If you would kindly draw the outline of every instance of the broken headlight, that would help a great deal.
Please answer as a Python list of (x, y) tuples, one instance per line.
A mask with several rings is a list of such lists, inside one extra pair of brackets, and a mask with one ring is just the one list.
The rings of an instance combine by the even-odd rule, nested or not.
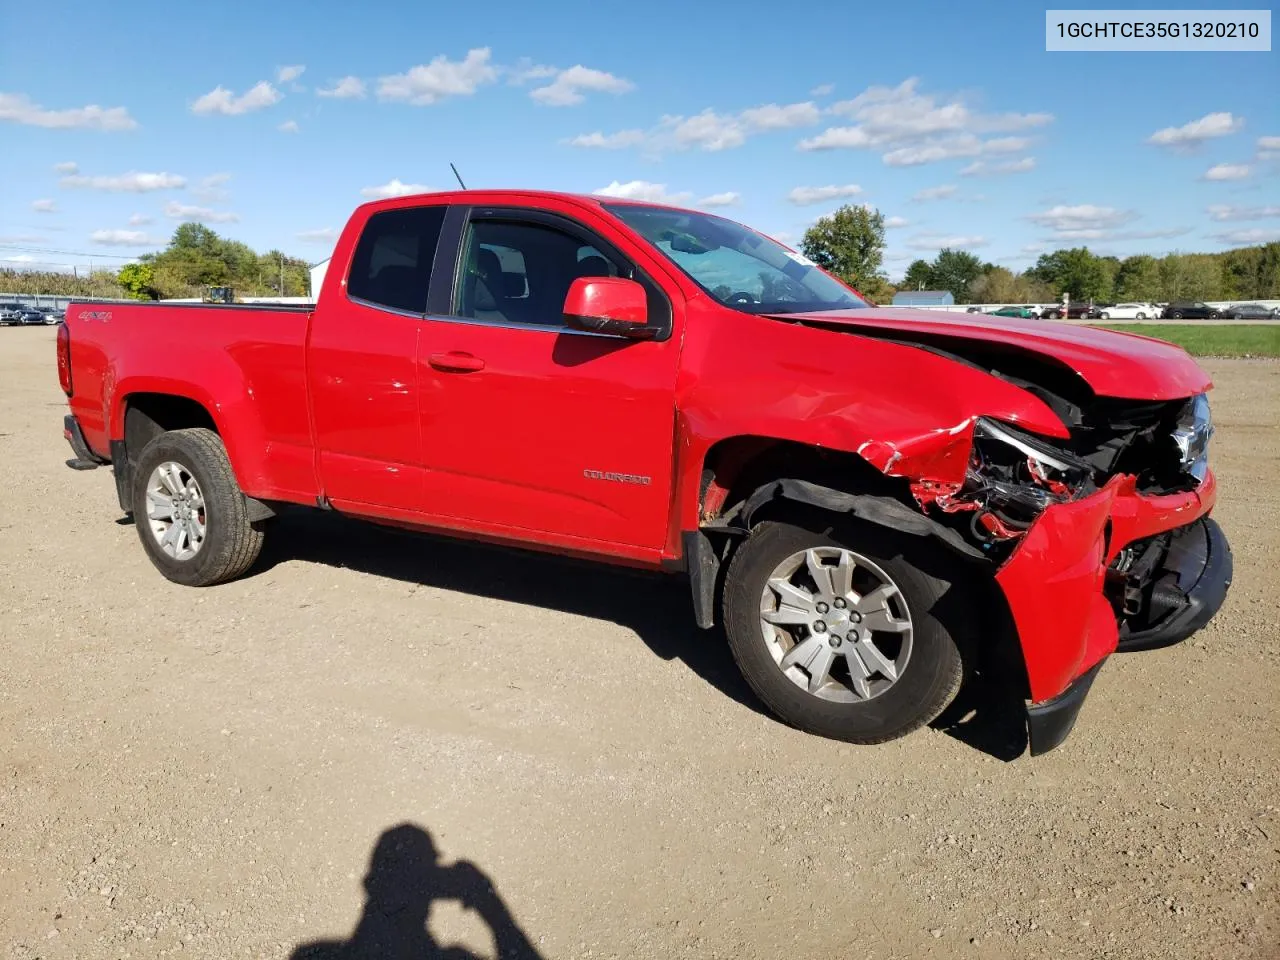
[(974, 439), (964, 485), (953, 500), (973, 511), (972, 532), (981, 540), (1003, 540), (1022, 535), (1049, 505), (1068, 501), (1091, 491), (1094, 469), (1088, 462), (1040, 438), (1005, 424), (981, 417), (975, 425)]
[(1204, 481), (1208, 468), (1208, 448), (1210, 439), (1214, 431), (1207, 396), (1202, 393), (1189, 400), (1179, 416), (1173, 435), (1174, 440), (1178, 448), (1182, 470), (1199, 482)]

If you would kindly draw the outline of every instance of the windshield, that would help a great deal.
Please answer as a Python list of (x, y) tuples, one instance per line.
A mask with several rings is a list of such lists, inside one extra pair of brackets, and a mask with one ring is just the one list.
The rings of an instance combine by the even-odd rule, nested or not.
[(858, 308), (869, 306), (848, 288), (816, 267), (810, 260), (757, 233), (732, 221), (704, 214), (631, 204), (604, 204), (608, 210), (640, 234), (704, 290), (723, 305), (754, 314), (793, 313)]

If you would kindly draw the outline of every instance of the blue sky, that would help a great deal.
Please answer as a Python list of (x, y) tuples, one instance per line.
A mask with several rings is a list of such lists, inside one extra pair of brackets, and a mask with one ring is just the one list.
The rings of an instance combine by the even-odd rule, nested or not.
[(1045, 53), (1044, 7), (1020, 3), (819, 4), (650, 2), (629, 13), (598, 3), (387, 3), (373, 7), (335, 2), (195, 5), (142, 1), (125, 12), (95, 2), (49, 2), (7, 3), (0, 12), (0, 261), (61, 264), (116, 263), (161, 244), (182, 219), (200, 219), (227, 236), (320, 261), (354, 205), (396, 189), (452, 187), (448, 162), (456, 162), (468, 185), (614, 192), (706, 206), (795, 244), (809, 222), (845, 202), (870, 203), (891, 219), (885, 268), (897, 278), (910, 260), (951, 244), (1020, 270), (1042, 250), (1083, 244), (1108, 253), (1211, 250), (1280, 238), (1280, 54), (1272, 53)]

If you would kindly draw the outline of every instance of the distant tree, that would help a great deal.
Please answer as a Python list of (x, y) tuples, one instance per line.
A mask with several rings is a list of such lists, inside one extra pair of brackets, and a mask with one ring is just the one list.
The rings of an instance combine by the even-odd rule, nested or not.
[(802, 252), (821, 267), (855, 288), (860, 290), (871, 285), (874, 280), (882, 280), (881, 271), (885, 238), (884, 216), (878, 211), (858, 205), (845, 205), (828, 216), (821, 218), (805, 232), (801, 245)]
[(1118, 300), (1149, 302), (1162, 300), (1158, 260), (1150, 255), (1136, 255), (1125, 259), (1121, 264), (1115, 282), (1115, 295)]
[(974, 302), (997, 304), (1022, 302), (1028, 300), (1030, 283), (1020, 275), (1002, 267), (995, 266), (975, 278), (970, 285), (969, 293)]
[(1034, 267), (1026, 272), (1029, 277), (1047, 284), (1053, 291), (1055, 300), (1065, 292), (1074, 300), (1104, 300), (1110, 295), (1114, 267), (1103, 262), (1085, 247), (1059, 250), (1041, 255)]
[(957, 303), (972, 303), (970, 286), (983, 272), (983, 263), (978, 257), (966, 251), (947, 249), (940, 251), (931, 268), (931, 278), (934, 289), (949, 290)]
[(1214, 300), (1223, 298), (1223, 273), (1220, 261), (1216, 255), (1172, 253), (1161, 259), (1159, 269), (1164, 298), (1171, 300)]
[(932, 266), (927, 260), (917, 259), (910, 264), (904, 276), (901, 286), (902, 290), (914, 290), (931, 289), (932, 281)]
[(154, 279), (154, 267), (149, 263), (139, 263), (127, 263), (119, 271), (117, 275), (117, 282), (129, 298), (143, 300), (152, 298)]

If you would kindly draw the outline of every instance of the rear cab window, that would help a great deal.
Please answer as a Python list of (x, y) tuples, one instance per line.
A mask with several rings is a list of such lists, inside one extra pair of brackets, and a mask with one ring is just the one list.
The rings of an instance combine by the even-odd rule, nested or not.
[(369, 218), (357, 244), (348, 276), (347, 291), (349, 297), (370, 305), (417, 315), (425, 315), (432, 270), (447, 207), (442, 205), (399, 208), (378, 212)]

